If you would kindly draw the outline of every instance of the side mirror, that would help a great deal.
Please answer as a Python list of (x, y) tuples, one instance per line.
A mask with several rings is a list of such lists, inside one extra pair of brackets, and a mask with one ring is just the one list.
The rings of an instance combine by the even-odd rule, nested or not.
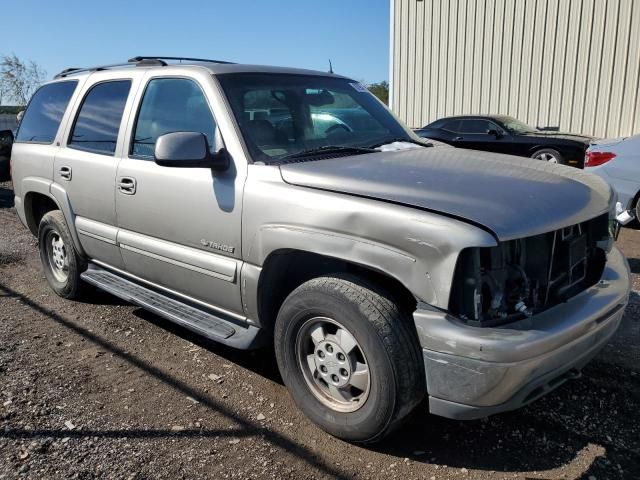
[(196, 132), (174, 132), (159, 136), (155, 144), (154, 157), (156, 163), (161, 166), (179, 168), (210, 168), (217, 171), (221, 171), (226, 170), (229, 166), (229, 158), (228, 154), (224, 148), (213, 154), (210, 151), (206, 136), (204, 134)]
[(495, 136), (497, 138), (499, 138), (503, 136), (503, 133), (500, 131), (496, 129), (489, 129), (487, 132), (487, 134)]

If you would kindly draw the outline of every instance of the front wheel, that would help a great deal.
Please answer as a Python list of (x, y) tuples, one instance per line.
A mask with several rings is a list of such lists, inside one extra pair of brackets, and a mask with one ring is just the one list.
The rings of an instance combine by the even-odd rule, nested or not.
[(544, 161), (549, 163), (558, 164), (565, 164), (564, 158), (562, 156), (557, 150), (553, 149), (540, 149), (532, 154), (531, 158)]
[(275, 349), (280, 372), (289, 391), (299, 407), (308, 417), (326, 431), (344, 440), (365, 443), (378, 441), (400, 424), (421, 400), (426, 392), (424, 366), (416, 332), (411, 320), (385, 293), (353, 276), (339, 275), (316, 278), (305, 283), (291, 293), (280, 308), (275, 327)]

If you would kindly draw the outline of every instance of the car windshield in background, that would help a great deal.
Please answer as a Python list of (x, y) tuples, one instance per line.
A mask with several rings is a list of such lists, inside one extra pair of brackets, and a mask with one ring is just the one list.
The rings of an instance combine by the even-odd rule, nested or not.
[(508, 131), (515, 134), (533, 133), (537, 131), (536, 129), (512, 117), (501, 117), (500, 120)]
[(364, 153), (366, 148), (405, 139), (412, 142), (416, 139), (381, 103), (360, 84), (344, 78), (287, 74), (246, 73), (242, 74), (226, 74), (217, 76), (229, 101), (244, 138), (255, 161), (269, 162), (311, 153), (325, 154), (333, 149), (338, 152)]

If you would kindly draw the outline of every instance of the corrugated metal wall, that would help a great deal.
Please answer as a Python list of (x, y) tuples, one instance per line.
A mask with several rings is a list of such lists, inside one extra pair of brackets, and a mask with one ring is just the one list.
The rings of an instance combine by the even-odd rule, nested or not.
[(495, 113), (511, 115), (533, 126), (560, 126), (561, 130), (604, 137), (626, 136), (640, 131), (640, 0), (391, 0), (391, 52), (390, 73), (392, 109), (410, 126), (419, 127), (444, 116), (459, 114)]

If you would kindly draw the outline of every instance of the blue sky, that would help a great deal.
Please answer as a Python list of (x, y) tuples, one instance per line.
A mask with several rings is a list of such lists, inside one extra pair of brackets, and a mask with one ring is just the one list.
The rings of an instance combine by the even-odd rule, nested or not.
[(223, 0), (193, 1), (109, 0), (105, 2), (70, 0), (62, 2), (39, 0), (20, 0), (5, 3), (3, 9), (8, 18), (21, 20), (3, 22), (0, 54), (14, 53), (22, 58), (36, 61), (46, 70), (49, 77), (67, 67), (119, 62), (135, 55), (160, 55), (214, 58), (246, 63), (269, 64), (326, 70), (330, 57), (336, 72), (370, 83), (388, 79), (389, 49), (389, 0), (326, 0), (318, 1), (296, 0)]

